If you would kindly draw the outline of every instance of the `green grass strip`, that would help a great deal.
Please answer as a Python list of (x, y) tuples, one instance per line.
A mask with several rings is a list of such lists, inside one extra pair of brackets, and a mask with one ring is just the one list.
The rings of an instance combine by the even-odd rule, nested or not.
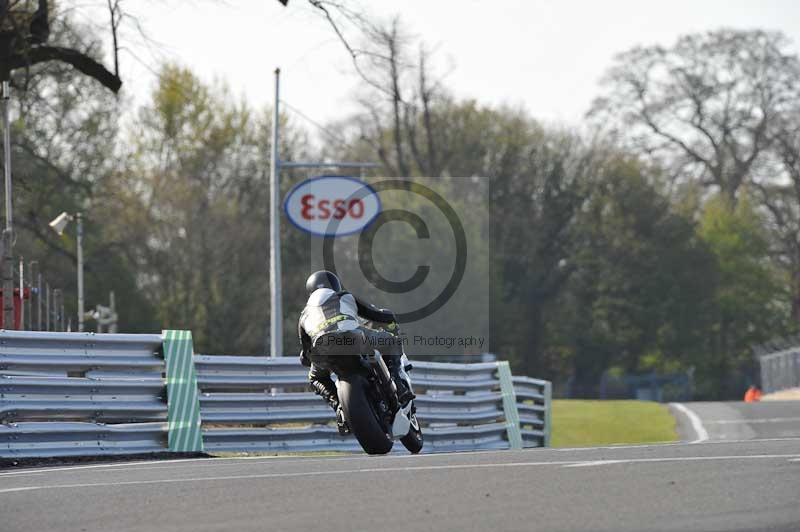
[(552, 407), (552, 447), (574, 447), (613, 444), (635, 444), (678, 441), (675, 422), (666, 405), (647, 401), (625, 400), (554, 400)]

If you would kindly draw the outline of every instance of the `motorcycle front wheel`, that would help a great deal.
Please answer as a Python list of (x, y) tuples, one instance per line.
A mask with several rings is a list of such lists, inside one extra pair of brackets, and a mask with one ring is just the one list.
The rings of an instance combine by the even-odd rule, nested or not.
[(362, 376), (357, 374), (339, 378), (338, 390), (340, 401), (345, 417), (352, 432), (366, 453), (371, 454), (385, 454), (391, 451), (393, 444), (391, 436), (383, 426), (376, 410), (378, 406), (373, 404), (366, 392), (369, 382)]

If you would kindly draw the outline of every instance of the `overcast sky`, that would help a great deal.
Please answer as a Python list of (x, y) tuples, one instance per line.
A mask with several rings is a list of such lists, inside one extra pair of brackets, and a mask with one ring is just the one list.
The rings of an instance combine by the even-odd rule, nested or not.
[[(722, 27), (779, 29), (793, 39), (796, 51), (800, 33), (800, 2), (793, 0), (672, 0), (665, 2), (634, 0), (499, 0), (372, 0), (360, 3), (376, 18), (399, 14), (409, 30), (430, 46), (436, 46), (440, 64), (448, 70), (447, 85), (459, 96), (472, 97), (484, 103), (522, 105), (536, 118), (551, 122), (578, 122), (597, 92), (597, 81), (616, 53), (638, 44), (671, 44), (679, 34)], [(139, 16), (149, 35), (162, 46), (155, 56), (139, 49), (136, 54), (147, 64), (156, 56), (186, 64), (207, 81), (216, 77), (226, 80), (234, 91), (258, 106), (272, 101), (272, 70), (279, 65), (283, 71), (282, 98), (319, 123), (343, 117), (353, 108), (350, 100), (358, 81), (348, 55), (328, 24), (303, 0), (291, 0), (285, 9), (275, 0), (138, 0), (122, 4)], [(131, 58), (123, 56), (123, 76), (127, 88), (140, 102), (154, 84), (153, 73)]]

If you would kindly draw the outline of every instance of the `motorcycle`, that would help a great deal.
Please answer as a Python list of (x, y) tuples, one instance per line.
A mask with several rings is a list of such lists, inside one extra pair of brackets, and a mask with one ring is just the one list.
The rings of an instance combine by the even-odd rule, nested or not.
[[(385, 454), (391, 451), (395, 439), (399, 439), (406, 449), (412, 453), (419, 453), (424, 445), (423, 436), (416, 414), (416, 409), (413, 399), (403, 406), (399, 404), (396, 384), (392, 379), (387, 366), (378, 349), (370, 353), (341, 357), (331, 357), (329, 364), (337, 376), (337, 391), (345, 420), (353, 434), (367, 454)], [(411, 392), (411, 378), (407, 373), (413, 369), (404, 353), (401, 358), (400, 377)]]

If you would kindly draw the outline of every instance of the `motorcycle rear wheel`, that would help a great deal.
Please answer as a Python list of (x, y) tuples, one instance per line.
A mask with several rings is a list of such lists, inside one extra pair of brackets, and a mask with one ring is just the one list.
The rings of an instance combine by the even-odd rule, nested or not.
[(401, 442), (410, 453), (417, 454), (422, 450), (424, 442), (422, 431), (418, 421), (416, 417), (416, 413), (413, 413), (411, 419), (411, 427), (408, 433), (400, 439)]
[(340, 402), (350, 429), (366, 453), (371, 454), (385, 454), (391, 451), (394, 442), (382, 425), (375, 409), (366, 392), (368, 382), (362, 375), (352, 375), (340, 378), (338, 389)]

